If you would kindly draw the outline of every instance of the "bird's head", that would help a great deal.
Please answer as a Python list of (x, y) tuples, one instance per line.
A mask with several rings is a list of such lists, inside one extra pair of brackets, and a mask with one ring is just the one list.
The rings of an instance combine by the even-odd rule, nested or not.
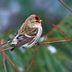
[(27, 19), (27, 23), (30, 28), (34, 28), (36, 26), (42, 25), (41, 24), (42, 19), (41, 21), (39, 17), (40, 16), (34, 15), (33, 15), (29, 16), (29, 18)]

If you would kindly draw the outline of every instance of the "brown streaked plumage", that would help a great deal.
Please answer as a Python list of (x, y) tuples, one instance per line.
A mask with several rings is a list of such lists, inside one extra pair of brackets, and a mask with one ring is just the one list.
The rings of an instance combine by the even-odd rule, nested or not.
[(41, 22), (40, 18), (36, 15), (31, 15), (31, 17), (30, 15), (22, 25), (18, 31), (17, 35), (14, 37), (11, 43), (12, 44), (13, 44), (17, 47), (24, 47), (29, 48), (33, 46), (39, 39), (42, 33), (42, 29)]

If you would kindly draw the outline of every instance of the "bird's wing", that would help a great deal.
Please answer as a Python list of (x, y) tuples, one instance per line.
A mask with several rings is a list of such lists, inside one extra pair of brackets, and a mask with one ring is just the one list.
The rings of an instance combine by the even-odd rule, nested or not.
[(31, 28), (33, 29), (28, 29), (28, 31), (20, 34), (20, 32), (16, 38), (17, 39), (17, 43), (16, 46), (19, 47), (27, 43), (30, 44), (34, 41), (34, 39), (38, 32), (38, 29), (36, 28)]

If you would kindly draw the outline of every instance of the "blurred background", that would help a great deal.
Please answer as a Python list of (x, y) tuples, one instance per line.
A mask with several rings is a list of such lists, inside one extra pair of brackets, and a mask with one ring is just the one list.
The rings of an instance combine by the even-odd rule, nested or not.
[[(11, 36), (15, 34), (22, 24), (26, 19), (26, 18), (32, 14), (35, 14), (39, 16), (43, 21), (42, 20), (43, 31), (43, 35), (48, 34), (51, 30), (53, 33), (47, 38), (56, 38), (60, 40), (60, 39), (71, 38), (72, 36), (72, 16), (71, 12), (62, 5), (59, 1), (60, 0), (0, 0), (0, 39), (4, 39), (5, 41), (10, 40), (8, 39), (12, 37)], [(70, 42), (65, 42), (61, 43), (57, 43), (51, 44), (46, 45), (38, 46), (38, 51), (36, 55), (35, 52), (35, 47), (25, 50), (23, 49), (18, 49), (12, 52), (7, 52), (7, 54), (12, 61), (16, 64), (19, 70), (19, 72), (24, 72), (26, 68), (27, 69), (29, 65), (32, 60), (31, 60), (34, 54), (34, 63), (28, 71), (29, 72), (72, 72), (72, 43)], [(7, 64), (6, 62), (7, 69), (8, 71), (6, 72), (18, 72), (16, 71), (15, 71), (9, 62)], [(5, 72), (4, 69), (3, 63), (2, 60), (3, 59), (1, 53), (0, 56), (1, 54), (0, 59), (0, 72)], [(65, 4), (67, 4), (71, 9), (72, 5), (72, 1), (70, 0), (63, 0)], [(58, 30), (53, 28), (53, 24), (58, 25), (59, 29)]]
[[(69, 11), (64, 8), (59, 2), (58, 0), (29, 0), (31, 1), (27, 0), (1, 0), (0, 3), (0, 33), (3, 33), (1, 34), (8, 32), (12, 30), (15, 30), (20, 27), (23, 22), (24, 22), (26, 18), (32, 14), (36, 14), (40, 16), (40, 17), (43, 21), (42, 25), (46, 27), (44, 29), (46, 33), (47, 32), (49, 31), (47, 30), (50, 30), (52, 25), (50, 24), (56, 24), (63, 18), (70, 13), (69, 12)], [(67, 1), (69, 0), (64, 0)], [(71, 4), (71, 1), (70, 2)]]

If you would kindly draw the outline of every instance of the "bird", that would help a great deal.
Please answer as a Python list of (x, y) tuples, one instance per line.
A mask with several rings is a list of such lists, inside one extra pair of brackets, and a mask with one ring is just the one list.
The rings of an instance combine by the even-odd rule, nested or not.
[(15, 38), (14, 36), (11, 42), (11, 45), (15, 45), (13, 46), (17, 47), (30, 48), (36, 44), (39, 40), (42, 34), (43, 30), (42, 25), (42, 21), (39, 16), (38, 16), (34, 14), (33, 14), (29, 16), (22, 25), (15, 36)]

